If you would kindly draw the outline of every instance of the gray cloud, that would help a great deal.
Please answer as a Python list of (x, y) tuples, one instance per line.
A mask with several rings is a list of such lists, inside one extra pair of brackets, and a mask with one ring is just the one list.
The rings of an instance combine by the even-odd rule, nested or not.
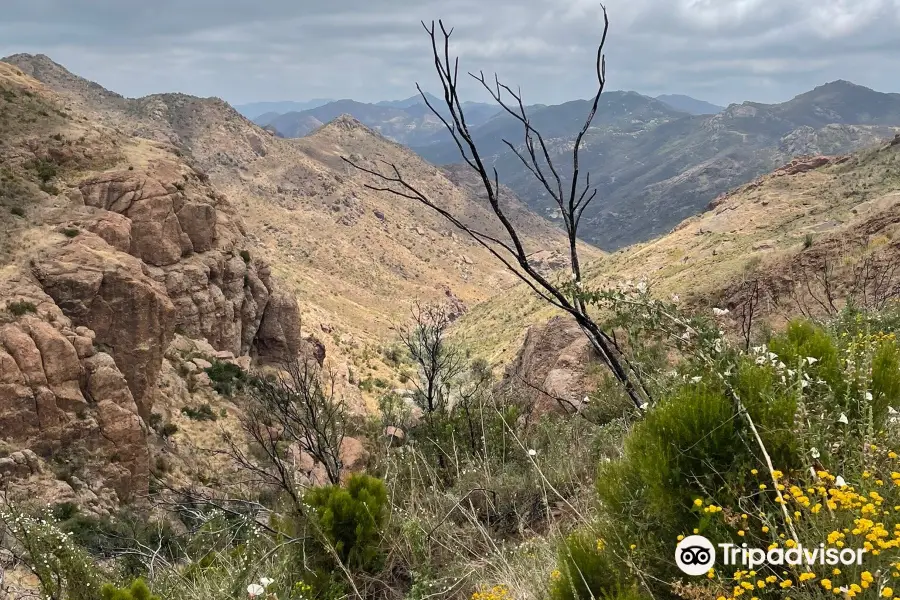
[[(22, 52), (45, 53), (77, 73), (130, 97), (169, 90), (224, 98), (232, 102), (330, 97), (368, 101), (412, 95), (418, 80), (427, 89), (435, 88), (427, 37), (418, 21), (440, 18), (455, 28), (454, 47), (465, 70), (498, 71), (504, 81), (521, 86), (527, 102), (554, 103), (591, 94), (593, 87), (593, 59), (601, 28), (599, 0), (329, 0), (158, 0), (153, 3), (135, 0), (6, 0), (0, 25), (0, 55)], [(609, 89), (633, 89), (647, 94), (684, 93), (722, 104), (746, 100), (779, 101), (839, 77), (884, 91), (899, 91), (896, 75), (900, 69), (900, 0), (607, 0), (611, 24), (607, 53)], [(469, 84), (465, 93), (476, 100), (476, 86)]]

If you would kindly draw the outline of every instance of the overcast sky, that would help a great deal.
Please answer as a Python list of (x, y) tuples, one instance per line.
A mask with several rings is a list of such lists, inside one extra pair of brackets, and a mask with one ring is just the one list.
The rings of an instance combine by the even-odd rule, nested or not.
[[(157, 0), (1, 0), (0, 57), (17, 52), (44, 53), (76, 73), (128, 96), (175, 91), (223, 98), (235, 104), (268, 100), (303, 100), (317, 97), (350, 98), (365, 101), (402, 98), (415, 94), (415, 81), (434, 91), (429, 42), (418, 21), (440, 18), (455, 28), (453, 48), (464, 70), (498, 71), (504, 80), (521, 86), (527, 103), (555, 103), (591, 95), (593, 84), (593, 57), (602, 26), (599, 0)], [(780, 102), (827, 81), (846, 79), (881, 91), (900, 92), (900, 0), (607, 0), (611, 26), (607, 48), (608, 88), (634, 90), (647, 94), (683, 93), (720, 104), (749, 100)]]

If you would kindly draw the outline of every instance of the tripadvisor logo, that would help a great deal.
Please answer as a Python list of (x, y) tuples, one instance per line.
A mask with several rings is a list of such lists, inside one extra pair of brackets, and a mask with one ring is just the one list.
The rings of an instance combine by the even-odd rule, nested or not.
[(745, 544), (721, 543), (714, 546), (705, 536), (693, 535), (682, 539), (676, 547), (675, 554), (676, 564), (685, 574), (695, 576), (706, 574), (715, 565), (718, 546), (722, 566), (743, 566), (751, 569), (765, 564), (773, 566), (790, 565), (861, 565), (865, 549), (837, 548), (826, 548), (824, 543), (811, 548), (800, 545), (789, 548), (752, 548)]

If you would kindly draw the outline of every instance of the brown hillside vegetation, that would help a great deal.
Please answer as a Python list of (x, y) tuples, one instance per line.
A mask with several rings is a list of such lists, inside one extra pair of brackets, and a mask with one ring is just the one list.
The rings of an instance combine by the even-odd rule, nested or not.
[[(273, 272), (285, 280), (300, 300), (307, 326), (351, 335), (372, 343), (386, 335), (391, 321), (404, 317), (412, 300), (453, 296), (470, 306), (508, 288), (515, 280), (484, 250), (418, 203), (399, 201), (365, 188), (372, 180), (341, 162), (340, 156), (354, 156), (374, 166), (380, 160), (399, 165), (412, 183), (493, 233), (495, 226), (484, 206), (478, 203), (469, 185), (456, 186), (449, 175), (419, 159), (410, 151), (365, 128), (352, 118), (343, 117), (303, 139), (280, 139), (248, 121), (219, 99), (202, 99), (176, 94), (155, 95), (135, 100), (127, 99), (71, 74), (45, 56), (17, 55), (6, 58), (109, 126), (127, 134), (170, 143), (210, 179), (219, 190), (226, 193), (244, 221), (255, 249), (272, 264)], [(554, 255), (564, 241), (558, 229), (534, 215), (509, 194), (511, 212), (530, 250), (545, 256), (548, 269), (555, 266)], [(601, 253), (585, 245), (585, 257), (598, 257)]]
[[(586, 272), (588, 286), (597, 287), (643, 278), (660, 297), (680, 296), (680, 301), (698, 307), (724, 306), (734, 308), (741, 300), (742, 283), (756, 279), (773, 292), (780, 305), (764, 307), (770, 314), (795, 315), (802, 311), (798, 303), (815, 308), (817, 301), (806, 293), (794, 300), (794, 283), (806, 273), (816, 278), (827, 260), (847, 267), (834, 273), (835, 284), (846, 293), (854, 265), (869, 255), (880, 264), (900, 261), (900, 144), (897, 139), (848, 156), (798, 159), (776, 171), (717, 198), (703, 214), (685, 220), (670, 233), (652, 241), (623, 249), (594, 262)], [(496, 364), (510, 363), (524, 336), (522, 325), (546, 322), (555, 312), (522, 289), (520, 294), (511, 293), (482, 304), (465, 316), (458, 325), (458, 336)]]

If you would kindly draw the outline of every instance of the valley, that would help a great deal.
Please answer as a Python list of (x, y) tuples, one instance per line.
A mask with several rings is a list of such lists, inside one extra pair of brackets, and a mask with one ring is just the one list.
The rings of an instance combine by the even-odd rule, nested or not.
[[(425, 600), (737, 600), (748, 589), (764, 600), (814, 600), (894, 595), (900, 480), (896, 468), (900, 397), (900, 96), (836, 80), (782, 103), (716, 105), (686, 96), (604, 91), (580, 157), (599, 193), (570, 241), (566, 229), (578, 207), (548, 206), (540, 185), (503, 142), (521, 137), (521, 125), (492, 104), (462, 102), (474, 140), (499, 185), (490, 195), (420, 98), (364, 103), (347, 99), (245, 103), (170, 92), (130, 98), (80, 76), (43, 54), (13, 54), (0, 64), (0, 598), (68, 600)], [(738, 543), (797, 546), (868, 544), (867, 569), (731, 571), (712, 568), (689, 580), (671, 552), (691, 532)], [(527, 107), (563, 174), (588, 101)]]

